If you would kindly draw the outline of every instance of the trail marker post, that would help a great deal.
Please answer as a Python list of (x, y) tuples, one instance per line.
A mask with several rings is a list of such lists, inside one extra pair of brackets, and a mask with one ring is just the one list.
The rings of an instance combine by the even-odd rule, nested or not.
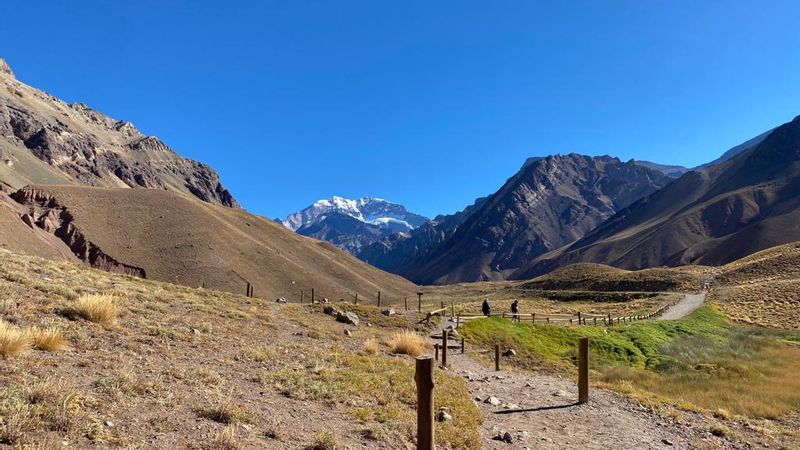
[(430, 355), (417, 357), (415, 379), (417, 390), (417, 450), (434, 450), (434, 388), (433, 365)]
[(447, 360), (448, 340), (448, 334), (446, 330), (442, 330), (442, 367), (446, 368), (447, 366)]
[(589, 395), (588, 394), (589, 386), (588, 371), (589, 365), (588, 337), (581, 337), (578, 342), (578, 363), (579, 381), (578, 379), (579, 396), (578, 403), (581, 404), (587, 403)]

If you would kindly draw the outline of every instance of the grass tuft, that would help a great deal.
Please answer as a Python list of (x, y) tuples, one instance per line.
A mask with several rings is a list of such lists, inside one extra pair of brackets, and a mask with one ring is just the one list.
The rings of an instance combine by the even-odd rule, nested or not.
[(81, 297), (76, 301), (74, 305), (64, 310), (65, 315), (72, 317), (76, 316), (92, 322), (97, 323), (105, 327), (109, 327), (116, 324), (119, 311), (113, 296), (101, 294), (89, 294)]
[(27, 333), (15, 326), (3, 321), (0, 321), (0, 356), (5, 359), (21, 355), (30, 349), (30, 341)]
[(39, 350), (50, 352), (55, 352), (63, 350), (68, 346), (68, 342), (59, 329), (53, 328), (41, 329), (35, 327), (27, 331), (33, 347)]
[(366, 340), (364, 344), (364, 349), (365, 353), (370, 354), (377, 354), (379, 350), (379, 346), (378, 341), (373, 338), (369, 338), (371, 339)]
[(245, 447), (240, 442), (233, 427), (226, 427), (226, 428), (217, 433), (208, 440), (202, 444), (201, 449), (206, 450), (239, 450)]
[(422, 355), (426, 352), (428, 345), (423, 337), (412, 331), (408, 330), (404, 330), (393, 335), (388, 344), (392, 351), (397, 354), (405, 354), (414, 357)]
[(325, 430), (317, 433), (314, 437), (314, 440), (311, 445), (307, 446), (305, 450), (334, 450), (338, 449), (338, 443), (337, 438), (335, 434), (329, 431)]

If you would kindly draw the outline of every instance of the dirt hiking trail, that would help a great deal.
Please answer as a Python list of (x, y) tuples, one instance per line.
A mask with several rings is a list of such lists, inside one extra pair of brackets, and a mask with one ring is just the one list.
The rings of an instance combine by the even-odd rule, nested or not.
[(665, 311), (659, 318), (659, 320), (677, 320), (683, 318), (702, 306), (705, 302), (707, 291), (705, 290), (697, 294), (684, 294), (683, 299)]
[[(488, 449), (621, 449), (639, 450), (654, 449), (683, 449), (698, 448), (698, 444), (727, 449), (746, 448), (738, 444), (712, 436), (699, 416), (687, 412), (681, 421), (666, 417), (619, 394), (608, 390), (591, 387), (589, 403), (577, 406), (577, 382), (569, 377), (502, 369), (497, 371), (472, 358), (475, 354), (467, 346), (467, 353), (463, 355), (455, 340), (450, 340), (448, 352), (448, 371), (466, 379), (471, 397), (482, 413), (484, 420), (480, 433), (483, 448)], [(506, 432), (510, 434), (511, 442), (499, 440)], [(441, 344), (441, 338), (432, 337), (432, 342)]]

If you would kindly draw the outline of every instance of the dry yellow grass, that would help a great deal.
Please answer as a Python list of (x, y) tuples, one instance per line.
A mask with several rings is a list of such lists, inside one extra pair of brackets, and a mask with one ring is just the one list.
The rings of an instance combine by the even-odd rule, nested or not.
[(30, 341), (26, 332), (13, 325), (0, 321), (0, 355), (5, 359), (17, 356), (24, 353), (30, 349)]
[(51, 352), (56, 352), (65, 349), (68, 345), (67, 339), (62, 334), (60, 330), (56, 328), (52, 328), (42, 329), (35, 327), (27, 331), (32, 346), (36, 349)]
[(108, 327), (116, 324), (119, 311), (118, 307), (113, 296), (104, 294), (90, 294), (80, 297), (74, 305), (70, 308), (70, 312), (86, 320)]
[(389, 341), (388, 344), (392, 351), (393, 352), (399, 354), (406, 354), (415, 357), (425, 354), (428, 348), (428, 345), (423, 337), (413, 331), (407, 330), (402, 331), (394, 334)]
[(370, 338), (365, 341), (364, 346), (364, 351), (368, 354), (377, 354), (379, 350), (379, 346), (378, 342), (374, 338)]

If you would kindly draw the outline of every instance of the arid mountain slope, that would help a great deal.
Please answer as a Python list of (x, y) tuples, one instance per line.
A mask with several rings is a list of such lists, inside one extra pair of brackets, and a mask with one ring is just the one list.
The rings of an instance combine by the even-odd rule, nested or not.
[[(348, 298), (355, 293), (372, 300), (380, 289), (387, 299), (413, 295), (417, 287), (401, 277), (383, 272), (364, 263), (330, 244), (297, 235), (271, 220), (249, 214), (242, 210), (215, 205), (164, 190), (95, 188), (71, 186), (37, 186), (24, 188), (10, 195), (25, 213), (19, 221), (33, 224), (25, 239), (40, 238), (43, 233), (52, 240), (55, 235), (59, 245), (51, 245), (53, 252), (63, 253), (66, 248), (91, 265), (113, 271), (192, 286), (205, 286), (221, 290), (244, 293), (246, 281), (252, 283), (256, 295), (266, 298), (284, 297), (297, 302), (302, 289), (308, 295), (313, 287), (319, 297)], [(15, 251), (13, 234), (4, 244)], [(43, 240), (39, 244), (42, 248), (49, 244)]]
[(635, 203), (620, 212), (582, 239), (545, 257), (514, 275), (520, 279), (549, 271), (556, 267), (576, 262), (597, 262), (630, 269), (667, 265), (673, 266), (689, 264), (721, 265), (766, 248), (800, 239), (800, 117), (774, 130), (754, 147), (728, 160), (701, 171), (690, 172), (654, 194)]
[(142, 135), (131, 123), (112, 119), (80, 103), (68, 104), (44, 92), (19, 82), (5, 62), (0, 58), (0, 185), (13, 190), (29, 184), (79, 184), (102, 187), (121, 187), (162, 189), (191, 195), (205, 201), (234, 207), (238, 205), (230, 193), (221, 183), (217, 172), (204, 164), (181, 157), (156, 137)]
[[(624, 163), (613, 157), (592, 157), (574, 154), (532, 159), (498, 191), (473, 210), (451, 235), (422, 259), (400, 268), (397, 272), (419, 283), (432, 284), (504, 279), (540, 255), (580, 238), (618, 210), (666, 185), (671, 180), (661, 173), (631, 162)], [(365, 259), (381, 266), (378, 258), (369, 257)]]
[(717, 285), (712, 294), (712, 299), (717, 302), (727, 315), (737, 321), (775, 328), (800, 329), (800, 242), (792, 242), (761, 251), (722, 266), (719, 276), (715, 280)]

